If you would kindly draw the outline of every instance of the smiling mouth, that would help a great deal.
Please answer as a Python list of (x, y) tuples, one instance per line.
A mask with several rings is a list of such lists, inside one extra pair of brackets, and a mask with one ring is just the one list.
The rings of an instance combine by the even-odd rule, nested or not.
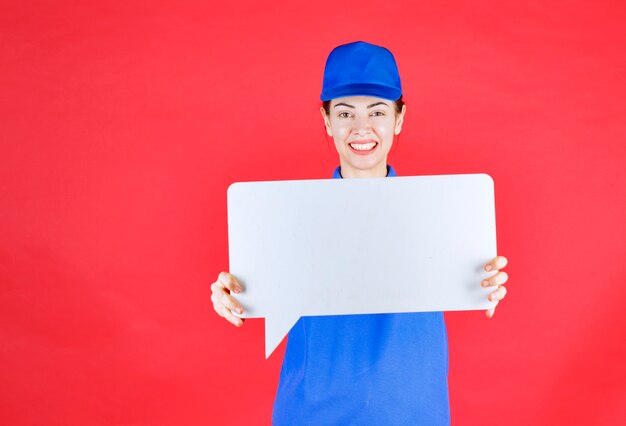
[(378, 144), (377, 142), (361, 143), (356, 143), (354, 142), (349, 144), (350, 147), (357, 151), (365, 152), (373, 150)]

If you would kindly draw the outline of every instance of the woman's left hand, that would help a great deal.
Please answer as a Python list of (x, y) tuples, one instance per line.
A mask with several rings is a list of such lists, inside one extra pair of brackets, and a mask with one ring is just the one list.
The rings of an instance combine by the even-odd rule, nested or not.
[[(507, 259), (502, 256), (497, 256), (484, 266), (484, 270), (489, 272), (496, 271), (497, 273), (491, 277), (482, 281), (481, 285), (484, 287), (491, 287), (495, 290), (488, 295), (488, 299), (491, 301), (496, 301), (496, 304), (506, 296), (507, 290), (503, 285), (508, 279), (508, 274), (500, 269), (504, 268), (507, 264)], [(493, 317), (495, 310), (495, 305), (494, 307), (486, 311), (486, 315), (489, 319)]]

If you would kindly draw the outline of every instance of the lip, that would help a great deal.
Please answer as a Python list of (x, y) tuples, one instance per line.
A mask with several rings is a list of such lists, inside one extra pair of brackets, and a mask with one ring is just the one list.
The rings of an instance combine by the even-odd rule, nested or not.
[[(360, 140), (358, 141), (352, 141), (348, 143), (348, 146), (351, 151), (352, 152), (357, 155), (363, 155), (361, 156), (369, 155), (375, 152), (378, 148), (380, 144), (377, 141), (373, 140)], [(362, 144), (373, 143), (377, 144), (370, 150), (364, 151), (357, 150), (353, 148), (350, 144), (351, 143), (355, 143)]]

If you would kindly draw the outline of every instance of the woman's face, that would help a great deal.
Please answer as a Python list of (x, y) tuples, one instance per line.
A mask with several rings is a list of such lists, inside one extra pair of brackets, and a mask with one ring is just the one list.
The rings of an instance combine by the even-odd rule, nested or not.
[(400, 133), (406, 108), (404, 106), (400, 113), (396, 113), (394, 102), (385, 99), (367, 96), (352, 96), (334, 99), (330, 102), (330, 114), (326, 116), (325, 109), (321, 109), (328, 135), (333, 137), (340, 159), (342, 177), (365, 177), (386, 176), (387, 156), (393, 143), (394, 136)]

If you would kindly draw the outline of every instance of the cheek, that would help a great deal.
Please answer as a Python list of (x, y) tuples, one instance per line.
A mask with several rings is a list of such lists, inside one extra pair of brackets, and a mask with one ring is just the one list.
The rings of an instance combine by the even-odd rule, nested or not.
[(350, 128), (347, 126), (336, 125), (332, 125), (331, 127), (332, 135), (333, 133), (333, 138), (337, 141), (342, 141), (346, 139), (349, 135), (350, 133)]
[(381, 139), (388, 141), (392, 141), (393, 139), (395, 127), (395, 122), (383, 122), (385, 123), (380, 123), (376, 127), (376, 131)]

